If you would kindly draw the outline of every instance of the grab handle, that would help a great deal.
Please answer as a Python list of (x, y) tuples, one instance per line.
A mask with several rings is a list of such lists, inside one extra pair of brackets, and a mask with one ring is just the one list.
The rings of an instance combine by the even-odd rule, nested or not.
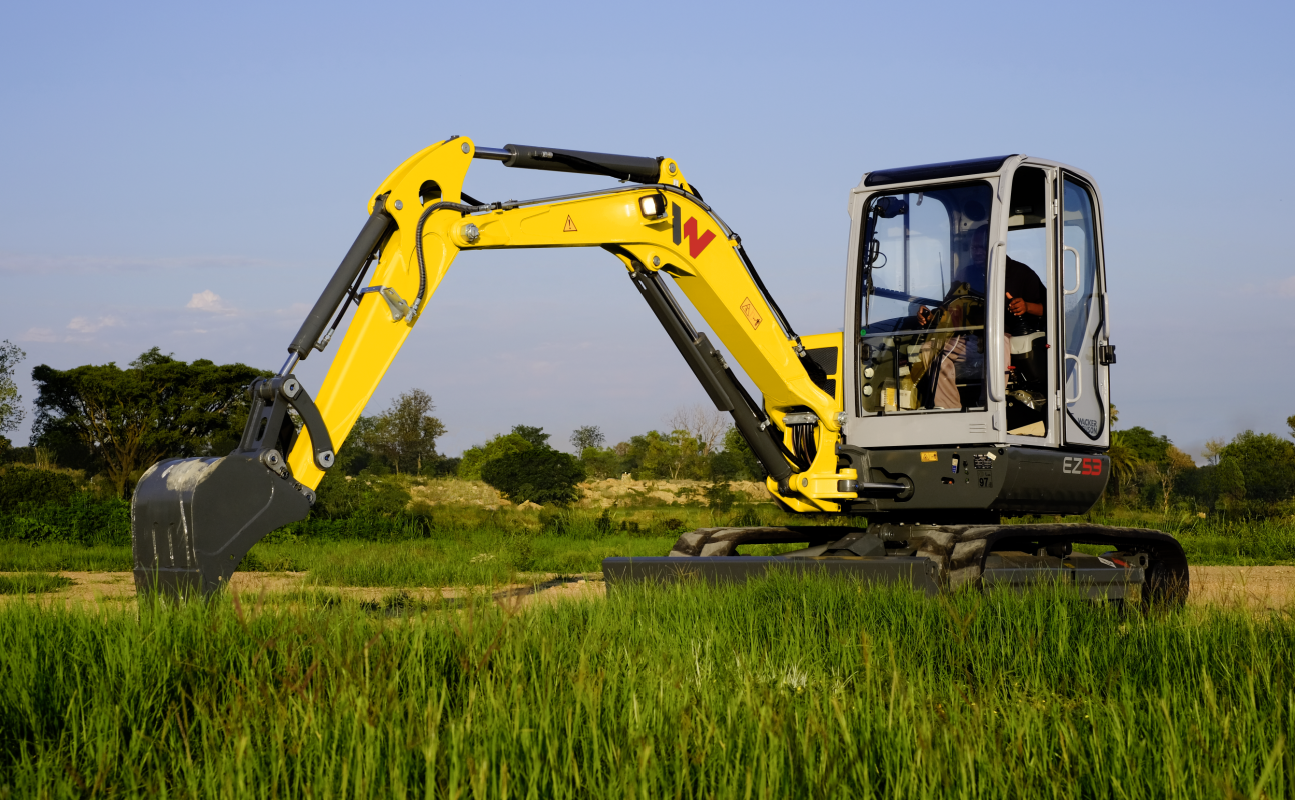
[[(1064, 278), (1063, 281), (1063, 293), (1066, 295), (1071, 295), (1078, 292), (1081, 284), (1081, 280), (1080, 263), (1081, 265), (1080, 255), (1077, 249), (1069, 246), (1063, 246), (1063, 250), (1073, 253), (1075, 257), (1075, 262), (1076, 284), (1074, 289), (1070, 290), (1064, 289)], [(1063, 278), (1064, 276), (1064, 265), (1063, 267)]]
[(1076, 395), (1072, 398), (1066, 398), (1066, 404), (1071, 405), (1078, 402), (1082, 397), (1083, 393), (1082, 368), (1082, 363), (1078, 356), (1072, 355), (1067, 353), (1064, 358), (1075, 362), (1076, 372), (1074, 383), (1077, 389)]

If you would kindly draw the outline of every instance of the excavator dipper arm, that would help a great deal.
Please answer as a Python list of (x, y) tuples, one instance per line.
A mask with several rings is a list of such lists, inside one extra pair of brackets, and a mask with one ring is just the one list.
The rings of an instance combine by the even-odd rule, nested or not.
[[(181, 594), (213, 591), (226, 582), (251, 545), (273, 529), (306, 516), (320, 480), (333, 461), (333, 445), (341, 446), (457, 255), (464, 250), (555, 247), (600, 247), (617, 257), (718, 408), (729, 413), (767, 471), (769, 490), (797, 511), (840, 511), (839, 500), (858, 498), (860, 490), (901, 492), (902, 486), (859, 484), (854, 469), (837, 469), (840, 398), (823, 389), (821, 371), (765, 290), (738, 237), (699, 196), (675, 161), (512, 145), (502, 149), (477, 148), (470, 139), (455, 137), (426, 148), (396, 169), (371, 196), (366, 224), (288, 348), (290, 356), (277, 377), (250, 387), (255, 406), (239, 448), (225, 458), (162, 461), (142, 477), (131, 511), (136, 581), (141, 591), (158, 588)], [(588, 173), (618, 178), (630, 185), (581, 194), (518, 202), (481, 203), (463, 195), (463, 181), (474, 158), (502, 161), (505, 166)], [(351, 304), (358, 305), (314, 402), (291, 372), (297, 362), (326, 347)], [(670, 275), (763, 395), (763, 404), (752, 399), (705, 335), (695, 330), (661, 275)], [(306, 423), (298, 434), (286, 412), (291, 407)]]

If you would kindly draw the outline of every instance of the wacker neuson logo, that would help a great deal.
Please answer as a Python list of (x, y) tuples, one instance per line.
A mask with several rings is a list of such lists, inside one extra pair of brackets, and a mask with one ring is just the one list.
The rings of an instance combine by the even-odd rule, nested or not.
[(673, 221), (673, 240), (676, 245), (681, 244), (685, 235), (689, 241), (689, 251), (690, 257), (695, 258), (700, 255), (709, 244), (717, 235), (711, 231), (706, 231), (698, 237), (698, 224), (695, 217), (689, 217), (686, 223), (682, 223), (682, 210), (678, 204), (672, 203)]

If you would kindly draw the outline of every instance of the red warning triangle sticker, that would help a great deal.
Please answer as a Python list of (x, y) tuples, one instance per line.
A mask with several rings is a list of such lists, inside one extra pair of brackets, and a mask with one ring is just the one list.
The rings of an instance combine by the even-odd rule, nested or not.
[(576, 232), (577, 229), (570, 215), (567, 215), (565, 225), (563, 229), (564, 232)]

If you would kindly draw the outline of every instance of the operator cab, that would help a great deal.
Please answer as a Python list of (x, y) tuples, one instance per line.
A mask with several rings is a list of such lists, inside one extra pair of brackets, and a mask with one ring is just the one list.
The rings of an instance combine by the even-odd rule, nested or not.
[(854, 331), (855, 357), (846, 361), (846, 439), (872, 448), (988, 444), (1099, 450), (1109, 445), (1109, 364), (1115, 360), (1109, 332), (1100, 222), (1100, 198), (1092, 178), (1064, 164), (1017, 155), (879, 171), (867, 174), (851, 196), (852, 232), (846, 329)]

